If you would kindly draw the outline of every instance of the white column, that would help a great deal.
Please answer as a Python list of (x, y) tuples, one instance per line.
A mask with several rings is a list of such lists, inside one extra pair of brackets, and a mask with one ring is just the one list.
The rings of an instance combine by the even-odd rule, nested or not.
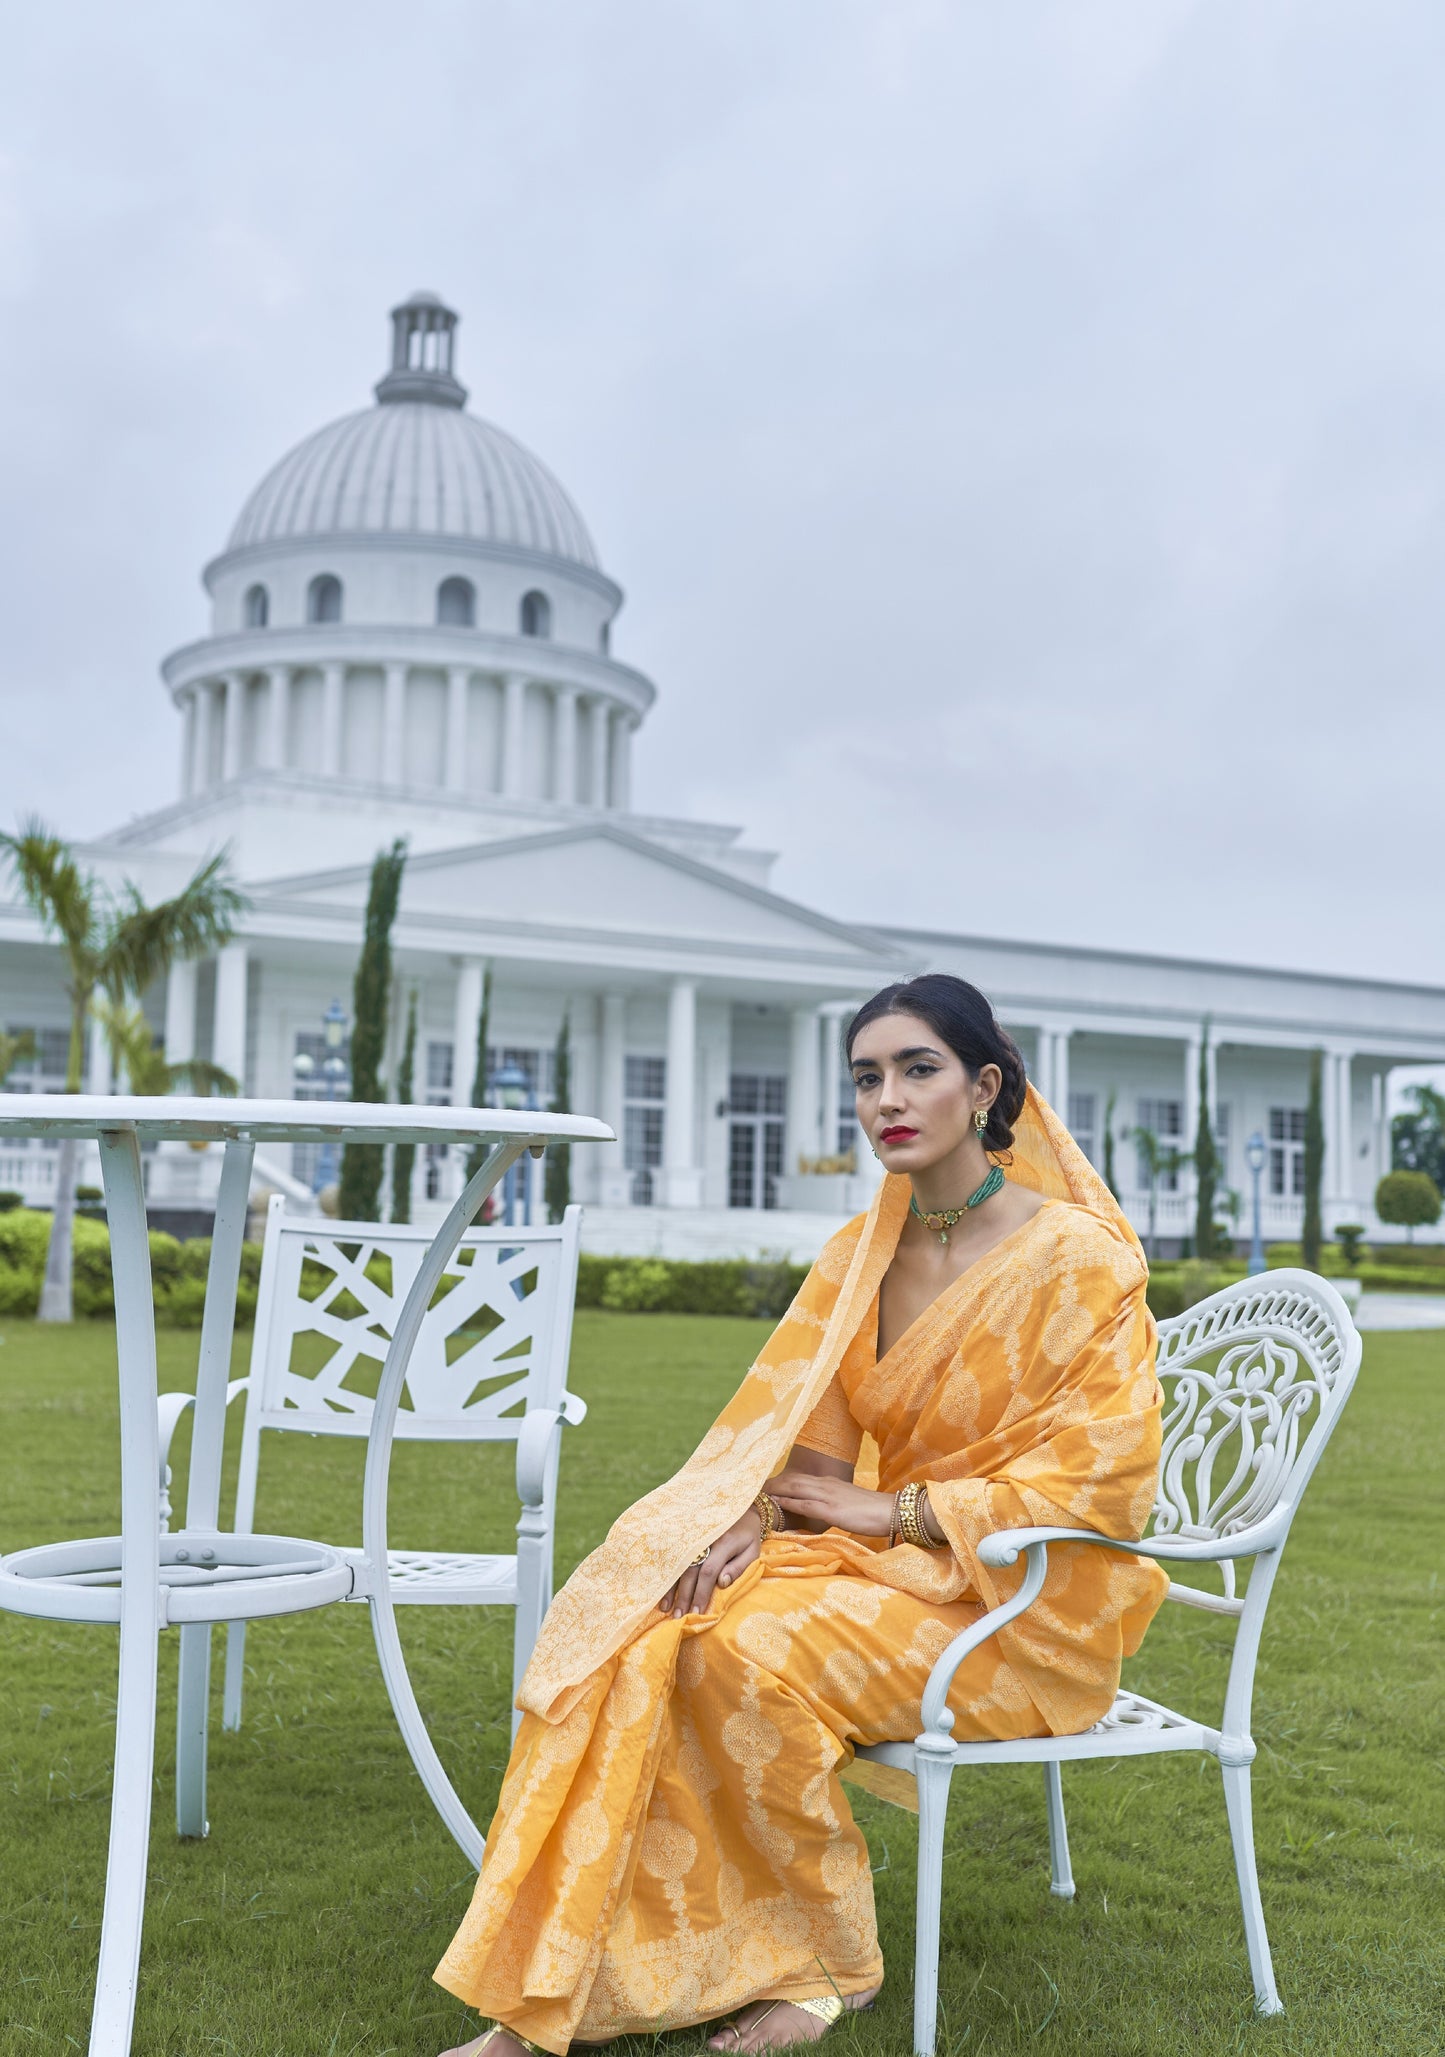
[(241, 769), (242, 745), (242, 729), (245, 680), (241, 674), (233, 672), (226, 675), (223, 683), (224, 699), (224, 713), (222, 781), (237, 777)]
[(165, 1017), (165, 1055), (167, 1062), (174, 1064), (188, 1061), (195, 1056), (195, 1039), (197, 968), (194, 959), (172, 963), (167, 979)]
[(1184, 1053), (1184, 1090), (1182, 1127), (1183, 1135), (1183, 1149), (1193, 1151), (1198, 1139), (1199, 1070), (1203, 1045), (1198, 1034), (1186, 1038)]
[(86, 1088), (93, 1095), (111, 1094), (115, 1086), (111, 1070), (109, 1047), (99, 1019), (92, 1015), (88, 1024), (88, 1044), (86, 1056)]
[(281, 770), (286, 768), (288, 743), (291, 670), (289, 666), (277, 665), (269, 668), (267, 744), (264, 761), (270, 768)]
[(784, 1173), (790, 1181), (803, 1175), (802, 1159), (812, 1160), (820, 1154), (819, 1131), (819, 1094), (820, 1082), (819, 1049), (820, 1023), (817, 1008), (805, 1007), (792, 1010), (787, 1113), (787, 1146)]
[(1332, 1129), (1332, 1139), (1327, 1145), (1325, 1195), (1342, 1204), (1352, 1200), (1353, 1174), (1353, 1130), (1351, 1101), (1352, 1061), (1350, 1053), (1334, 1052), (1326, 1056), (1323, 1084), (1328, 1136)]
[(446, 723), (444, 786), (447, 792), (457, 794), (465, 792), (468, 755), (468, 705), (470, 670), (467, 665), (452, 665), (447, 668), (448, 693)]
[(599, 809), (606, 806), (608, 786), (609, 704), (605, 699), (598, 697), (589, 701), (589, 753), (588, 804)]
[(334, 778), (340, 775), (342, 767), (343, 698), (345, 667), (339, 660), (326, 663), (323, 672), (321, 772), (324, 777)]
[(198, 789), (201, 783), (197, 758), (199, 726), (196, 688), (192, 688), (181, 695), (182, 727), (180, 793), (182, 799), (191, 797)]
[(615, 709), (610, 720), (608, 804), (614, 811), (625, 812), (630, 810), (630, 752), (632, 728), (631, 719), (623, 709)]
[(701, 1205), (702, 1171), (696, 1160), (696, 981), (680, 977), (672, 982), (669, 998), (662, 1204), (670, 1207)]
[(1047, 1026), (1040, 1026), (1036, 1032), (1036, 1054), (1034, 1066), (1029, 1069), (1030, 1080), (1036, 1091), (1051, 1107), (1054, 1103), (1052, 1081), (1053, 1039)]
[(476, 1044), (483, 991), (484, 965), (481, 959), (465, 958), (459, 962), (454, 1007), (451, 1105), (459, 1107), (470, 1106), (476, 1059)]
[(1052, 1088), (1051, 1102), (1061, 1122), (1067, 1127), (1069, 1120), (1069, 1068), (1071, 1029), (1064, 1028), (1053, 1030), (1053, 1047), (1051, 1068)]
[(404, 745), (407, 665), (400, 662), (390, 662), (385, 665), (385, 689), (383, 723), (382, 783), (395, 785), (405, 782)]
[(842, 1077), (844, 1057), (842, 1039), (844, 1024), (857, 1009), (850, 1003), (842, 1008), (834, 1007), (824, 1010), (821, 1021), (822, 1049), (820, 1072), (820, 1153), (830, 1157), (837, 1152), (839, 1115), (842, 1104)]
[(216, 968), (214, 1026), (212, 1059), (217, 1065), (231, 1074), (245, 1093), (246, 1018), (248, 953), (246, 944), (232, 942), (219, 952)]
[(577, 763), (578, 699), (577, 689), (568, 684), (554, 688), (555, 712), (555, 744), (553, 798), (560, 803), (574, 805), (577, 799)]
[(626, 996), (618, 991), (602, 994), (599, 1007), (598, 1114), (615, 1131), (617, 1142), (600, 1146), (599, 1200), (603, 1206), (630, 1205), (631, 1190), (630, 1175), (625, 1168), (623, 1142)]
[(523, 794), (525, 731), (525, 715), (527, 680), (522, 674), (510, 674), (506, 677), (503, 722), (501, 791), (505, 797), (521, 798)]

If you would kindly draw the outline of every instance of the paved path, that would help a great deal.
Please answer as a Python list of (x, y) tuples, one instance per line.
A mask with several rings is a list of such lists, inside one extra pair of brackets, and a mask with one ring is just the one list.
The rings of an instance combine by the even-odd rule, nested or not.
[(1426, 1295), (1386, 1292), (1366, 1292), (1361, 1298), (1355, 1317), (1357, 1327), (1362, 1331), (1445, 1329), (1445, 1294)]

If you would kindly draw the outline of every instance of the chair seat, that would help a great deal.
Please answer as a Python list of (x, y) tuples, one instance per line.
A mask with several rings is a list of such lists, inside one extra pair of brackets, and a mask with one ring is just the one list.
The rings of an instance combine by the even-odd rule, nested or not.
[[(515, 1556), (389, 1549), (390, 1591), (394, 1604), (488, 1604), (515, 1605), (517, 1596), (517, 1561)], [(352, 1551), (346, 1554), (354, 1561), (360, 1561), (362, 1552)]]
[[(1217, 1731), (1142, 1696), (1121, 1690), (1107, 1714), (1089, 1730), (1077, 1734), (996, 1742), (972, 1742), (956, 1745), (952, 1759), (955, 1764), (974, 1762), (1055, 1762), (1182, 1750), (1213, 1749), (1220, 1739)], [(914, 1744), (901, 1742), (889, 1742), (858, 1748), (856, 1756), (908, 1770), (914, 1769)]]

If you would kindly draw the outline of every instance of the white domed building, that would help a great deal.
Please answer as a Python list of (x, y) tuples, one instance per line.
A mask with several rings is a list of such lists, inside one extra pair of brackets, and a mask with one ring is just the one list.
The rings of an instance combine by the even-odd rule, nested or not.
[[(1125, 1203), (1169, 1247), (1193, 1225), (1187, 1168), (1152, 1183), (1125, 1132), (1138, 1126), (1187, 1152), (1196, 1118), (1202, 1049), (1227, 1185), (1246, 1190), (1245, 1139), (1264, 1136), (1266, 1235), (1298, 1234), (1308, 1052), (1324, 1048), (1327, 1220), (1371, 1220), (1368, 1197), (1387, 1162), (1386, 1078), (1395, 1064), (1445, 1062), (1445, 991), (948, 935), (884, 935), (779, 898), (767, 886), (772, 860), (727, 827), (636, 814), (631, 800), (631, 743), (657, 696), (652, 682), (613, 653), (622, 590), (602, 567), (582, 515), (547, 466), (499, 428), (468, 412), (455, 361), (457, 315), (428, 293), (393, 310), (391, 362), (370, 405), (317, 430), (265, 473), (206, 572), (211, 633), (169, 655), (161, 670), (182, 734), (178, 801), (83, 849), (96, 871), (159, 896), (179, 886), (201, 858), (224, 847), (252, 903), (235, 942), (212, 963), (183, 966), (146, 1002), (171, 1057), (209, 1056), (266, 1098), (316, 1091), (323, 1018), (333, 1000), (348, 1009), (373, 856), (401, 835), (409, 848), (394, 943), (396, 1049), (410, 990), (419, 996), (418, 1098), (469, 1101), (485, 975), (490, 971), (489, 1062), (519, 1064), (547, 1103), (552, 1049), (565, 1014), (573, 1048), (572, 1104), (607, 1118), (620, 1142), (572, 1156), (594, 1248), (804, 1252), (872, 1190), (868, 1176), (826, 1167), (852, 1151), (855, 1134), (838, 1051), (838, 1021), (882, 982), (929, 966), (963, 972), (993, 997), (1042, 1087), (1098, 1161), (1110, 1107)], [(42, 1055), (14, 1084), (51, 1085), (63, 1067), (65, 1002), (57, 951), (0, 881), (0, 1026), (36, 1028)], [(156, 1219), (197, 1226), (214, 1187), (210, 1159), (179, 1150), (155, 1157), (149, 1189)], [(37, 1144), (0, 1155), (0, 1184), (44, 1201), (54, 1160)], [(435, 1153), (417, 1165), (414, 1216), (451, 1197), (459, 1167)], [(300, 1149), (259, 1174), (303, 1196), (322, 1168)], [(108, 1085), (98, 1036), (88, 1082)]]

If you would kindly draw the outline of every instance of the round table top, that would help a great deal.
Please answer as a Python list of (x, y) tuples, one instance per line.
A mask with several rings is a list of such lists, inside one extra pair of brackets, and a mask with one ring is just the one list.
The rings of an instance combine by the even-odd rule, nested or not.
[(599, 1119), (585, 1115), (524, 1110), (308, 1100), (0, 1093), (0, 1136), (93, 1138), (104, 1132), (134, 1132), (142, 1141), (362, 1141), (378, 1143), (433, 1143), (614, 1141), (614, 1131)]

